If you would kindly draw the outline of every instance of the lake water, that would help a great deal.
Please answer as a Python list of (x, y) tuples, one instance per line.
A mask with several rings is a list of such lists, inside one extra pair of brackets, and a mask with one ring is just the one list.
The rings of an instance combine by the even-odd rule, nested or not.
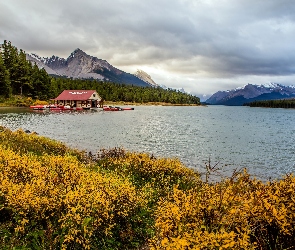
[(67, 145), (95, 153), (101, 148), (121, 147), (133, 151), (148, 152), (160, 157), (175, 157), (180, 159), (186, 166), (194, 168), (203, 173), (205, 164), (210, 158), (212, 166), (218, 163), (218, 166), (223, 167), (222, 173), (228, 175), (236, 168), (240, 169), (246, 167), (250, 173), (264, 180), (270, 178), (280, 178), (283, 174), (295, 172), (295, 109), (273, 109), (242, 107), (214, 106), (202, 107), (141, 106), (136, 106), (134, 111), (108, 112), (99, 111), (71, 112), (49, 112), (4, 108), (0, 108), (0, 125), (5, 126), (14, 130), (20, 128), (36, 132), (42, 135), (65, 142)]

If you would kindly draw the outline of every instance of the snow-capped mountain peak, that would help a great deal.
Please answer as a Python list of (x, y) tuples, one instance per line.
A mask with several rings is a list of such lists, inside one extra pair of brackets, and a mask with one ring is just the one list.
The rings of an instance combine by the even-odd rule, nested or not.
[(276, 88), (280, 86), (280, 84), (269, 82), (270, 83), (266, 83), (259, 85), (266, 88)]
[(218, 91), (205, 101), (210, 104), (231, 105), (242, 105), (245, 103), (257, 100), (262, 100), (281, 99), (295, 97), (295, 86), (285, 86), (281, 84), (275, 83), (267, 83), (258, 85), (252, 84), (248, 84), (242, 87), (239, 87), (235, 89), (224, 91)]

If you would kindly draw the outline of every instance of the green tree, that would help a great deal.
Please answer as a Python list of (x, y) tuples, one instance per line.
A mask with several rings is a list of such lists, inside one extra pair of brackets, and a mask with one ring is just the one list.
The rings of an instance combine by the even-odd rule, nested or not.
[(1, 54), (0, 57), (0, 95), (5, 96), (3, 97), (9, 98), (11, 96), (12, 92), (11, 85), (9, 77), (9, 72), (6, 68), (3, 61)]

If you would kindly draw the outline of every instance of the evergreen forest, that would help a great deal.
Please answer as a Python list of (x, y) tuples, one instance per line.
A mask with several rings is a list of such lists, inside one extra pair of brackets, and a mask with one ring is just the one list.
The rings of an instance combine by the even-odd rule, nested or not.
[(295, 99), (281, 99), (279, 100), (270, 100), (256, 101), (249, 103), (244, 104), (244, 106), (256, 107), (260, 107), (277, 108), (295, 108)]
[(9, 98), (15, 95), (30, 97), (35, 100), (43, 100), (47, 101), (56, 97), (64, 90), (84, 90), (89, 89), (96, 90), (105, 101), (112, 101), (116, 102), (120, 101), (129, 102), (141, 103), (156, 102), (160, 102), (176, 104), (200, 104), (200, 100), (198, 97), (172, 89), (165, 89), (158, 87), (142, 87), (120, 83), (106, 82), (94, 80), (76, 79), (72, 79), (48, 75), (44, 68), (39, 69), (37, 65), (26, 60), (26, 52), (12, 45), (10, 41), (5, 40), (0, 49), (0, 95), (4, 98)]

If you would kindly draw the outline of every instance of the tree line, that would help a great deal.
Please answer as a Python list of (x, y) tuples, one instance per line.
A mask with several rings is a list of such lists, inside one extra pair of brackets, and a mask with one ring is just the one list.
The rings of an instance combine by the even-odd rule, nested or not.
[(256, 107), (260, 107), (277, 108), (295, 108), (295, 99), (282, 99), (278, 100), (270, 100), (256, 101), (244, 104), (244, 106)]
[(195, 96), (180, 92), (176, 90), (170, 89), (165, 89), (158, 87), (142, 87), (131, 85), (106, 82), (77, 79), (56, 78), (52, 78), (51, 81), (50, 92), (55, 94), (52, 96), (57, 96), (62, 90), (69, 89), (77, 89), (81, 90), (90, 89), (96, 90), (98, 93), (104, 100), (117, 102), (115, 101), (134, 102), (138, 103), (157, 102), (162, 102), (176, 104), (199, 104), (200, 102), (199, 98)]
[(29, 61), (26, 60), (26, 53), (21, 49), (19, 50), (9, 42), (5, 40), (0, 49), (0, 95), (1, 95), (7, 98), (11, 97), (11, 95), (17, 95), (19, 94), (27, 96), (31, 96), (40, 99), (46, 99), (50, 97), (49, 89), (51, 83), (51, 79), (45, 70), (46, 69), (39, 69), (36, 64), (32, 65)]
[(158, 87), (141, 87), (132, 85), (109, 82), (98, 81), (98, 80), (73, 79), (61, 77), (55, 77), (48, 75), (44, 68), (39, 69), (37, 65), (26, 60), (26, 53), (21, 49), (19, 50), (8, 41), (5, 40), (0, 49), (0, 95), (6, 98), (9, 98), (13, 95), (22, 95), (41, 100), (47, 100), (55, 98), (64, 90), (74, 89), (77, 90), (84, 90), (89, 89), (96, 90), (103, 99), (107, 101), (120, 101), (141, 103), (154, 102), (160, 102), (176, 104), (200, 104), (200, 100), (198, 97), (172, 89), (165, 89)]

